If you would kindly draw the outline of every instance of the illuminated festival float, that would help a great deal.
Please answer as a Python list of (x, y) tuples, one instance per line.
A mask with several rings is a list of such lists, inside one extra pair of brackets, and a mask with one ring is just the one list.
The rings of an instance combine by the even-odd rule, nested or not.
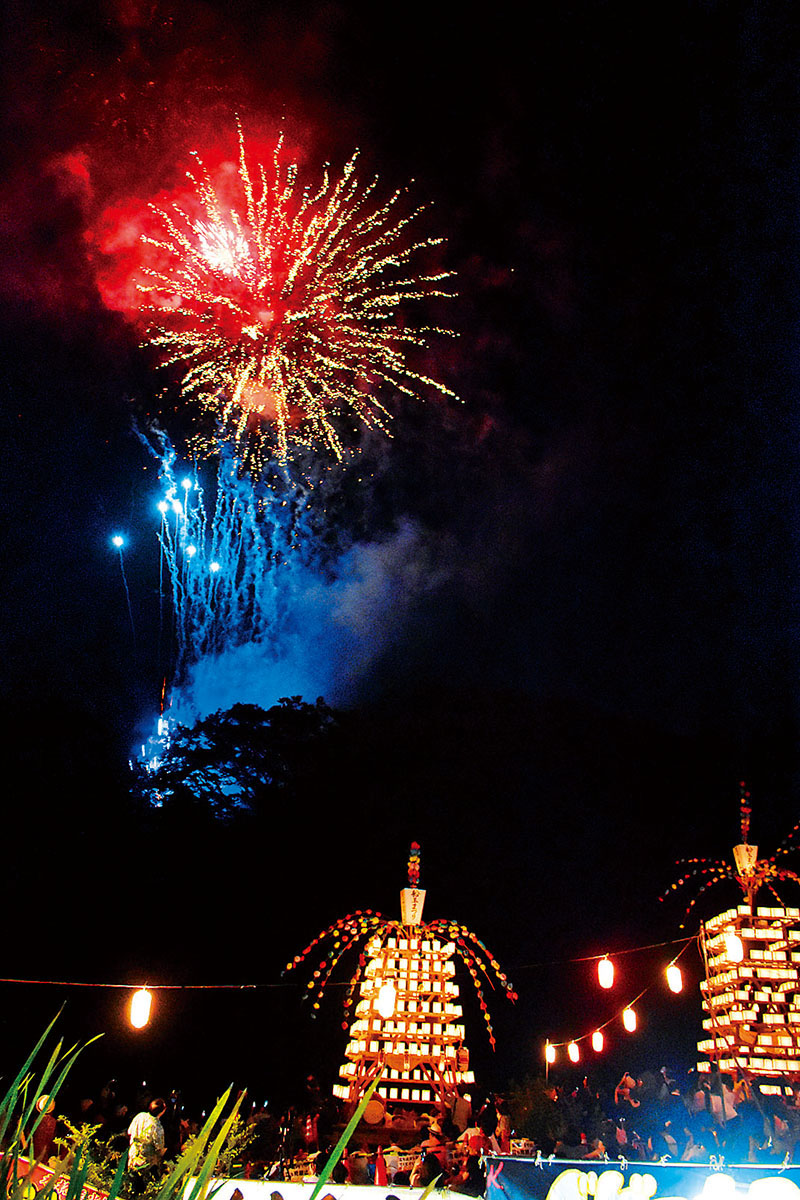
[(454, 960), (460, 959), (471, 977), (493, 1049), (495, 1041), (481, 978), (494, 987), (496, 981), (512, 1002), (518, 996), (494, 957), (472, 931), (450, 919), (422, 920), (426, 892), (419, 885), (419, 845), (412, 843), (408, 867), (408, 886), (401, 891), (401, 921), (394, 921), (370, 910), (347, 915), (322, 932), (286, 968), (292, 971), (319, 952), (320, 959), (306, 990), (315, 1010), (319, 1008), (327, 983), (341, 957), (352, 948), (360, 947), (357, 969), (351, 978), (344, 1009), (352, 1018), (339, 1082), (333, 1089), (336, 1096), (353, 1108), (376, 1077), (381, 1080), (376, 1090), (383, 1103), (448, 1109), (461, 1087), (472, 1083)]
[(697, 1064), (700, 1071), (710, 1071), (711, 1061), (722, 1071), (771, 1076), (782, 1075), (800, 1079), (800, 974), (800, 909), (781, 906), (752, 908), (746, 903), (719, 914), (704, 923), (702, 938), (708, 978), (701, 982), (702, 1006), (707, 1015), (702, 1024), (709, 1036), (698, 1043), (698, 1052), (709, 1057)]
[[(698, 895), (721, 880), (734, 879), (742, 890), (746, 902), (712, 917), (701, 925), (700, 939), (707, 978), (700, 983), (704, 1013), (703, 1028), (708, 1036), (698, 1042), (698, 1053), (707, 1057), (698, 1063), (699, 1071), (710, 1072), (712, 1064), (723, 1071), (750, 1076), (783, 1076), (800, 1079), (800, 908), (784, 906), (774, 884), (785, 880), (800, 885), (800, 876), (778, 865), (778, 857), (789, 852), (800, 824), (795, 826), (773, 857), (759, 860), (758, 847), (748, 842), (751, 811), (748, 794), (743, 783), (740, 801), (741, 843), (733, 848), (734, 864), (704, 859), (688, 860), (696, 866), (691, 875), (707, 876)], [(775, 901), (771, 906), (757, 906), (756, 898), (765, 889)], [(690, 878), (687, 874), (676, 886)]]

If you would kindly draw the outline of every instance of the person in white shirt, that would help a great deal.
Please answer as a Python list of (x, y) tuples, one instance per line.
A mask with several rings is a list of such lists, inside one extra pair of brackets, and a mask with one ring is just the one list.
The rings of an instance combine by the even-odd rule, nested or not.
[(141, 1112), (134, 1117), (128, 1129), (130, 1145), (128, 1161), (128, 1170), (132, 1175), (132, 1187), (136, 1194), (141, 1193), (165, 1154), (164, 1129), (160, 1119), (166, 1111), (165, 1099), (159, 1098), (151, 1101), (148, 1110)]

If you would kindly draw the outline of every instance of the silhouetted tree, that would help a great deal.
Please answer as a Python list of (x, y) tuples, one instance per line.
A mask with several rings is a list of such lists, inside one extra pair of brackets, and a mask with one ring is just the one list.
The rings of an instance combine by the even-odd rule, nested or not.
[(321, 747), (337, 724), (335, 714), (320, 698), (314, 705), (302, 701), (300, 697), (288, 697), (266, 711), (255, 705), (239, 704), (201, 720), (191, 728), (179, 726), (157, 772), (149, 773), (141, 763), (134, 768), (136, 793), (156, 807), (199, 813), (204, 811), (218, 819), (227, 820), (247, 812), (256, 812), (262, 805), (279, 796), (285, 801), (295, 792)]

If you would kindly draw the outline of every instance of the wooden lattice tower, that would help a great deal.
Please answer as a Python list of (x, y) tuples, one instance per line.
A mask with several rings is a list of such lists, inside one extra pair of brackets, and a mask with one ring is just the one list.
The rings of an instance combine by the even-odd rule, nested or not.
[(367, 961), (360, 981), (358, 1000), (338, 1084), (333, 1087), (335, 1096), (354, 1103), (377, 1074), (381, 1076), (378, 1093), (385, 1101), (426, 1106), (454, 1094), (458, 1085), (475, 1082), (464, 1043), (464, 1027), (454, 964), (455, 942), (438, 936), (421, 922), (426, 891), (411, 886), (401, 891), (401, 922), (378, 930), (365, 945)]
[(701, 931), (708, 973), (701, 985), (705, 1038), (698, 1043), (698, 1052), (709, 1057), (697, 1064), (700, 1071), (708, 1071), (713, 1061), (721, 1070), (762, 1076), (779, 1074), (800, 1078), (800, 909), (785, 907), (756, 907), (748, 903), (728, 910), (706, 921)]
[(471, 981), (493, 1050), (496, 1044), (484, 988), (487, 984), (514, 1002), (518, 995), (494, 956), (472, 930), (450, 917), (421, 921), (426, 893), (420, 886), (420, 846), (413, 841), (408, 862), (408, 886), (401, 891), (401, 920), (392, 920), (370, 909), (348, 913), (318, 934), (285, 968), (289, 973), (308, 963), (313, 969), (304, 991), (314, 1014), (320, 1009), (327, 984), (340, 961), (352, 951), (360, 951), (345, 1001), (344, 1029), (349, 1029), (349, 1039), (334, 1095), (352, 1104), (358, 1101), (371, 1081), (378, 1079), (378, 1093), (385, 1101), (415, 1105), (446, 1104), (460, 1087), (474, 1082), (465, 1045), (458, 985), (455, 980), (455, 960)]
[[(697, 1064), (700, 1071), (708, 1072), (713, 1064), (723, 1071), (764, 1076), (784, 1075), (800, 1079), (800, 909), (787, 907), (776, 889), (786, 883), (800, 885), (800, 875), (782, 865), (784, 857), (797, 849), (800, 821), (796, 823), (773, 855), (759, 858), (759, 847), (749, 841), (752, 808), (746, 783), (740, 783), (740, 842), (733, 847), (733, 862), (703, 857), (682, 860), (685, 873), (670, 887), (671, 892), (697, 878), (703, 883), (686, 908), (686, 917), (707, 889), (727, 881), (736, 881), (746, 902), (716, 915), (699, 927), (706, 977), (701, 983), (704, 1037), (698, 1043), (698, 1054), (708, 1056)], [(775, 900), (773, 906), (757, 906), (757, 896), (766, 892)]]

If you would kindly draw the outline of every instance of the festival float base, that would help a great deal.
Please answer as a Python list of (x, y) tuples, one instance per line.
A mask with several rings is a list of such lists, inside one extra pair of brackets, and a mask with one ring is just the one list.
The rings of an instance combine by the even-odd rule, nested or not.
[[(486, 1200), (800, 1200), (800, 1166), (781, 1167), (758, 1164), (738, 1165), (611, 1161), (576, 1161), (491, 1155), (486, 1160), (487, 1177)], [(228, 1180), (213, 1180), (211, 1190), (217, 1200), (310, 1200), (316, 1181), (303, 1182)], [(424, 1189), (388, 1185), (384, 1187), (326, 1183), (319, 1193), (319, 1200), (388, 1200), (393, 1196), (403, 1200), (421, 1200)]]
[[(209, 1191), (214, 1196), (214, 1200), (256, 1200), (269, 1200), (280, 1197), (284, 1200), (309, 1200), (316, 1184), (316, 1179), (305, 1182), (286, 1182), (279, 1180), (212, 1180)], [(385, 1200), (393, 1196), (401, 1200), (421, 1200), (425, 1188), (385, 1186), (387, 1187), (364, 1186), (345, 1183), (339, 1184), (328, 1181), (319, 1192), (319, 1200)], [(190, 1189), (188, 1184), (185, 1197), (189, 1197)]]
[(735, 1200), (800, 1200), (800, 1167), (767, 1166), (762, 1164), (727, 1165), (719, 1161), (710, 1164), (610, 1161), (580, 1161), (494, 1156), (486, 1159), (487, 1175), (486, 1200)]

